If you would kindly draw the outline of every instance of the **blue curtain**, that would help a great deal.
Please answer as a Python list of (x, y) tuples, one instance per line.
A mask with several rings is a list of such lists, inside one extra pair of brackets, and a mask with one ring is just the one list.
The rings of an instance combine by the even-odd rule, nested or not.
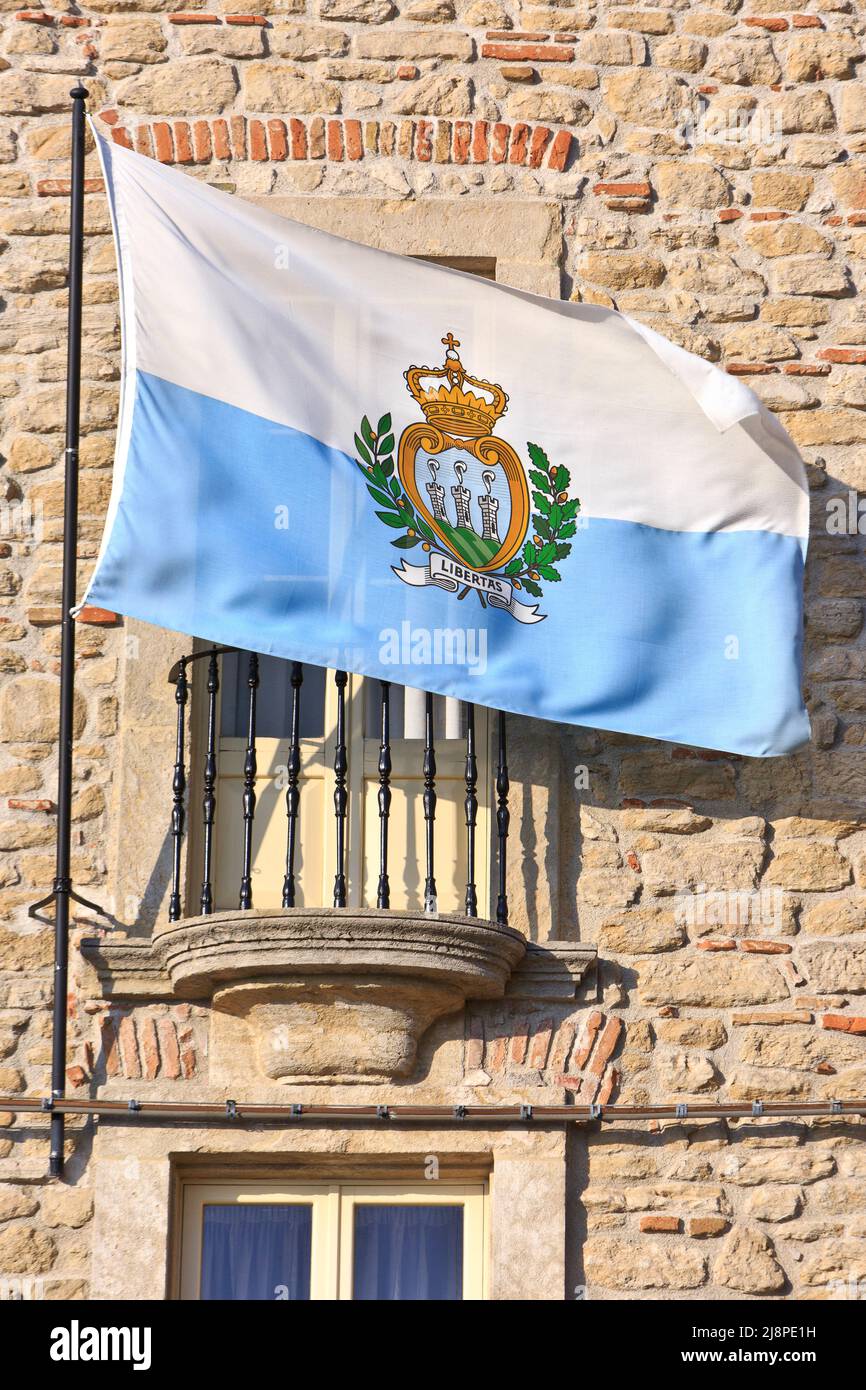
[(312, 1233), (312, 1208), (309, 1204), (237, 1205), (204, 1205), (201, 1292), (201, 1300), (309, 1300)]
[(355, 1300), (400, 1301), (457, 1301), (462, 1299), (463, 1271), (463, 1206), (358, 1204), (354, 1208), (354, 1241), (353, 1296)]

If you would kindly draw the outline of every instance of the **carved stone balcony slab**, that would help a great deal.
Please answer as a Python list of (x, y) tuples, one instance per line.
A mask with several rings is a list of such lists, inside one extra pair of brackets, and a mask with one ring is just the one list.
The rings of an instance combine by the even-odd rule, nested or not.
[[(103, 995), (172, 998), (211, 1004), (217, 1054), (246, 1041), (261, 1076), (276, 1081), (376, 1081), (408, 1076), (414, 1066), (419, 1039), (436, 1019), (460, 1010), (468, 999), (501, 999), (512, 972), (525, 955), (526, 943), (518, 931), (479, 919), (373, 910), (310, 910), (223, 912), (160, 927), (147, 945), (88, 943), (82, 949), (99, 976)], [(241, 1035), (232, 1027), (232, 1020), (242, 1021)]]

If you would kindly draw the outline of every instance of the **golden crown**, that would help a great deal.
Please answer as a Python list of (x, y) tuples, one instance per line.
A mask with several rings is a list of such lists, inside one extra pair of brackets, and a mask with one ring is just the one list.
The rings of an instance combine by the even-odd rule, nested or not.
[[(450, 332), (441, 340), (446, 349), (445, 362), (441, 368), (411, 367), (404, 373), (408, 389), (420, 405), (427, 421), (460, 438), (476, 438), (489, 434), (495, 422), (506, 410), (508, 397), (500, 385), (477, 379), (466, 373), (457, 353), (460, 343)], [(444, 378), (447, 384), (431, 385), (434, 380)], [(466, 390), (465, 386), (475, 387), (478, 391)], [(422, 386), (422, 378), (427, 378), (428, 384)]]

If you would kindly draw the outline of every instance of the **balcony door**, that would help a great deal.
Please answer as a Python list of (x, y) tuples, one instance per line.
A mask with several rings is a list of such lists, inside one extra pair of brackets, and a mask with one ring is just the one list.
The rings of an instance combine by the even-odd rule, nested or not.
[[(300, 695), (301, 764), (299, 830), (295, 864), (297, 907), (332, 906), (337, 863), (337, 841), (334, 805), (337, 692), (333, 672), (305, 665)], [(252, 865), (253, 903), (258, 908), (280, 907), (287, 841), (286, 789), (291, 709), (290, 662), (261, 656), (257, 697), (256, 794)], [(391, 800), (388, 862), (393, 910), (424, 910), (425, 828), (423, 807), (424, 693), (391, 686)], [(351, 675), (346, 689), (346, 737), (348, 760), (347, 874), (349, 907), (376, 907), (379, 869), (379, 772), (381, 689), (380, 681)], [(242, 803), (248, 703), (247, 653), (226, 653), (222, 659), (214, 845), (214, 909), (237, 908), (242, 869), (243, 835)], [(436, 765), (435, 869), (438, 912), (463, 912), (466, 886), (467, 836), (465, 821), (465, 707), (458, 700), (434, 697)], [(475, 707), (477, 774), (476, 881), (480, 916), (489, 916), (490, 802), (489, 711)], [(191, 827), (195, 835), (198, 820), (196, 798), (201, 789), (201, 769), (193, 769)], [(193, 838), (191, 864), (201, 863)], [(193, 901), (198, 885), (189, 884)], [(204, 661), (197, 674), (204, 678)]]

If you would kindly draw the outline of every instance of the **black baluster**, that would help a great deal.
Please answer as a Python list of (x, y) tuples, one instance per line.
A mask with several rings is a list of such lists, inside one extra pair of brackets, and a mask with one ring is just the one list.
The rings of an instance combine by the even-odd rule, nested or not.
[(239, 909), (248, 910), (253, 907), (251, 873), (252, 845), (254, 819), (256, 802), (255, 782), (257, 771), (257, 764), (255, 744), (256, 732), (256, 702), (259, 683), (259, 665), (257, 653), (250, 653), (247, 682), (249, 694), (248, 709), (248, 733), (244, 764), (243, 815), (243, 858), (239, 900)]
[(392, 769), (390, 742), (390, 682), (381, 681), (381, 736), (378, 765), (379, 784), (378, 799), (380, 827), (380, 867), (377, 894), (377, 908), (386, 909), (390, 907), (390, 890), (388, 870), (388, 839), (389, 819), (392, 796), (390, 781)]
[(303, 682), (303, 667), (301, 663), (294, 662), (291, 671), (292, 703), (290, 740), (287, 773), (286, 807), (288, 824), (286, 866), (282, 895), (282, 907), (289, 908), (295, 907), (295, 878), (294, 869), (300, 796), (299, 778), (301, 763), (299, 732), (301, 687)]
[(188, 684), (186, 670), (186, 657), (180, 659), (176, 684), (175, 696), (177, 707), (176, 756), (172, 784), (173, 801), (170, 832), (173, 842), (173, 859), (172, 890), (169, 901), (169, 921), (178, 921), (182, 914), (182, 908), (180, 888), (182, 843), (185, 819), (184, 801), (186, 788), (185, 761), (185, 712), (188, 699)]
[(473, 704), (466, 704), (466, 744), (465, 783), (466, 793), (464, 803), (467, 832), (467, 876), (465, 900), (466, 916), (477, 917), (477, 893), (475, 881), (475, 836), (477, 819), (478, 801), (476, 792), (477, 784), (477, 762), (475, 746), (475, 712)]
[(203, 819), (204, 823), (203, 876), (200, 905), (201, 915), (209, 915), (213, 909), (213, 898), (211, 878), (213, 829), (216, 804), (215, 788), (217, 767), (216, 758), (216, 708), (219, 685), (219, 669), (217, 652), (215, 648), (209, 657), (207, 686), (208, 698), (207, 746), (204, 770)]
[(433, 726), (433, 696), (428, 692), (425, 697), (425, 741), (423, 765), (424, 788), (423, 795), (423, 804), (426, 838), (426, 872), (424, 902), (425, 912), (437, 912), (437, 891), (434, 870), (434, 841), (435, 815), (437, 798), (435, 789), (436, 767)]
[(510, 820), (508, 801), (510, 787), (506, 753), (505, 713), (500, 711), (498, 718), (498, 761), (496, 779), (497, 806), (498, 858), (498, 892), (496, 916), (497, 924), (508, 925), (508, 901), (506, 891), (506, 851)]
[(345, 834), (348, 798), (347, 785), (348, 764), (345, 737), (345, 690), (348, 678), (346, 671), (335, 671), (335, 681), (337, 692), (337, 731), (334, 764), (335, 781), (334, 798), (336, 825), (337, 869), (334, 886), (334, 908), (342, 908), (346, 906), (347, 889), (345, 867)]

